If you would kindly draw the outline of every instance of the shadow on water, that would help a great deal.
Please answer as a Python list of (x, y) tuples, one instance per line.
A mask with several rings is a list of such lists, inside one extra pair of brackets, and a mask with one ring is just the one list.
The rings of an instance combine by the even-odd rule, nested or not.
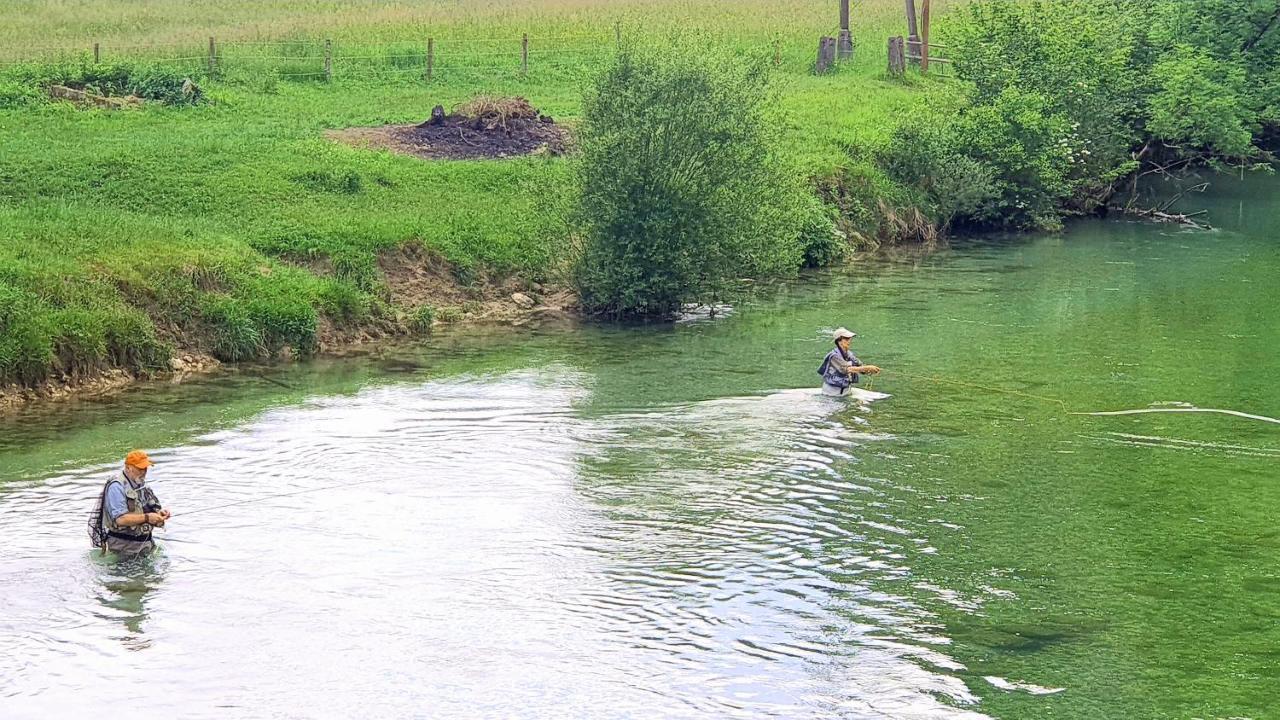
[(146, 635), (146, 624), (149, 618), (148, 600), (163, 584), (168, 564), (161, 549), (142, 555), (119, 556), (114, 553), (103, 554), (96, 550), (90, 553), (89, 560), (93, 567), (98, 588), (93, 597), (102, 606), (96, 616), (105, 621), (122, 625), (125, 633), (115, 637), (126, 649), (136, 651), (144, 650), (152, 646), (153, 640)]

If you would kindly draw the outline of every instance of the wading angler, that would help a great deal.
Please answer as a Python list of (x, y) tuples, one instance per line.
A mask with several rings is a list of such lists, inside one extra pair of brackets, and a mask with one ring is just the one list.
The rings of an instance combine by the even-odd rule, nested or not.
[(106, 481), (88, 521), (90, 538), (93, 546), (101, 548), (104, 555), (110, 550), (120, 555), (134, 555), (148, 553), (153, 550), (152, 528), (164, 526), (171, 513), (162, 507), (154, 492), (146, 483), (147, 472), (154, 464), (142, 450), (134, 450), (127, 455), (121, 470)]

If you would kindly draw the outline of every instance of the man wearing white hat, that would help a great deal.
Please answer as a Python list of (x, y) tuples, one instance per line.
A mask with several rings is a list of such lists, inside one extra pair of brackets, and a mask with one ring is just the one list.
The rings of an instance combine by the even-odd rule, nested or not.
[(839, 396), (849, 394), (851, 386), (859, 382), (859, 374), (878, 374), (881, 368), (873, 365), (864, 365), (850, 350), (850, 341), (856, 334), (842, 327), (833, 332), (833, 339), (836, 346), (824, 359), (818, 371), (823, 380), (822, 394)]

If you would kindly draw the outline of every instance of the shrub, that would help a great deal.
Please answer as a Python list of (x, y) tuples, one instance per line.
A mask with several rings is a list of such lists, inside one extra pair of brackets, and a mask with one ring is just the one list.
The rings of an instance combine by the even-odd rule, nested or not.
[(37, 104), (43, 101), (44, 97), (36, 88), (19, 82), (9, 81), (0, 81), (0, 109), (19, 108)]
[(291, 295), (281, 288), (274, 292), (260, 293), (247, 302), (247, 311), (258, 328), (266, 351), (273, 354), (288, 346), (298, 354), (307, 355), (313, 353), (317, 346), (318, 318), (315, 310), (306, 298)]
[(328, 317), (347, 322), (356, 322), (366, 320), (372, 313), (370, 298), (368, 294), (361, 291), (349, 283), (336, 280), (328, 280), (321, 285), (318, 294), (319, 309)]
[(55, 63), (25, 66), (12, 73), (20, 82), (31, 88), (63, 85), (80, 88), (102, 95), (115, 96), (132, 95), (170, 105), (197, 105), (207, 100), (202, 90), (189, 80), (189, 76), (174, 69), (156, 65), (125, 63), (94, 63), (86, 58)]
[(431, 333), (436, 314), (435, 307), (428, 305), (424, 305), (415, 309), (411, 314), (409, 320), (409, 326), (412, 331), (418, 334), (426, 335)]
[(1158, 91), (1151, 97), (1149, 131), (1166, 141), (1206, 149), (1221, 155), (1241, 157), (1251, 154), (1255, 116), (1246, 103), (1246, 71), (1237, 65), (1220, 61), (1192, 48), (1182, 47), (1156, 64), (1151, 72)]
[(799, 235), (803, 253), (803, 267), (813, 268), (834, 265), (847, 257), (850, 248), (847, 239), (836, 227), (833, 208), (821, 202), (815, 197), (808, 203), (802, 219)]
[(769, 111), (771, 96), (764, 67), (706, 51), (706, 41), (684, 38), (664, 47), (629, 45), (620, 49), (585, 94), (580, 132), (579, 211), (586, 245), (573, 274), (586, 310), (609, 316), (671, 316), (685, 302), (718, 296), (742, 275), (787, 273), (799, 266), (803, 253), (799, 236), (804, 214), (802, 185), (781, 166), (774, 150), (776, 125)]
[(334, 254), (332, 258), (334, 277), (348, 283), (362, 291), (367, 292), (372, 292), (380, 277), (374, 255), (370, 252), (351, 249), (346, 249)]
[[(945, 131), (938, 156), (926, 159), (927, 174), (907, 162), (897, 164), (912, 177), (949, 178), (950, 192), (933, 194), (957, 196), (957, 216), (977, 198), (956, 195), (990, 170), (998, 195), (977, 205), (972, 218), (983, 223), (1041, 227), (1053, 225), (1061, 212), (1088, 211), (1107, 201), (1117, 182), (1139, 169), (1139, 160), (1206, 160), (1257, 156), (1257, 145), (1280, 118), (1280, 19), (1273, 1), (1256, 0), (974, 0), (953, 21), (947, 38), (957, 75), (970, 83), (970, 105)], [(965, 156), (980, 164), (955, 163), (955, 156)], [(899, 154), (910, 155), (915, 151), (897, 148)]]
[(927, 116), (912, 119), (897, 129), (890, 144), (879, 156), (880, 162), (892, 179), (917, 191), (916, 204), (933, 217), (938, 226), (945, 229), (957, 219), (970, 222), (997, 197), (996, 170), (990, 165), (967, 155), (955, 131), (956, 125), (940, 117)]
[(261, 334), (246, 308), (241, 304), (228, 297), (217, 297), (206, 300), (202, 312), (205, 321), (210, 325), (212, 336), (212, 353), (219, 359), (225, 361), (240, 361), (256, 358), (263, 354), (265, 347)]

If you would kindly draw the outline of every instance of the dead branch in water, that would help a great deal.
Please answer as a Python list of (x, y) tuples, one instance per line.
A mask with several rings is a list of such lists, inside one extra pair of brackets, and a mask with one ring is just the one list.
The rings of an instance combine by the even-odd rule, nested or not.
[(1212, 226), (1208, 223), (1197, 221), (1194, 217), (1204, 214), (1205, 210), (1192, 214), (1168, 213), (1157, 209), (1129, 208), (1118, 208), (1126, 214), (1138, 216), (1158, 222), (1176, 223), (1203, 230), (1213, 230)]
[(1203, 210), (1192, 213), (1172, 213), (1167, 211), (1175, 204), (1188, 192), (1203, 192), (1209, 187), (1209, 183), (1205, 182), (1182, 190), (1156, 208), (1143, 208), (1135, 207), (1132, 198), (1123, 206), (1113, 206), (1114, 209), (1127, 214), (1145, 218), (1158, 222), (1176, 223), (1203, 230), (1212, 230), (1212, 226), (1195, 218), (1208, 212)]

